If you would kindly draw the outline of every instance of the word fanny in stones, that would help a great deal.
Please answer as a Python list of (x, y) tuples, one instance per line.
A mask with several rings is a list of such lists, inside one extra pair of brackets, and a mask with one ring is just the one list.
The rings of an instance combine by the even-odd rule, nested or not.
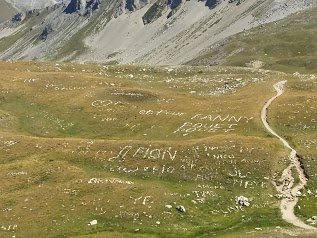
[(237, 123), (245, 121), (247, 123), (254, 118), (252, 117), (249, 118), (245, 116), (239, 116), (229, 115), (223, 116), (219, 115), (215, 116), (202, 114), (196, 114), (195, 116), (191, 117), (191, 120), (197, 119), (200, 120), (212, 121), (212, 122), (216, 121), (227, 122), (233, 122)]

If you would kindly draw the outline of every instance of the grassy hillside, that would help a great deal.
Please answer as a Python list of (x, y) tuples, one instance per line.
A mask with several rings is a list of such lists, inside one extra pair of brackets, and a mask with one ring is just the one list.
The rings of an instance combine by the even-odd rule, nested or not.
[[(313, 119), (313, 108), (317, 107), (315, 84), (310, 85), (307, 78), (269, 71), (229, 67), (146, 67), (62, 64), (33, 62), (0, 63), (0, 180), (0, 237), (37, 237), (231, 237), (289, 237), (298, 232), (281, 219), (278, 197), (271, 181), (280, 177), (283, 170), (290, 163), (287, 158), (289, 152), (263, 128), (259, 113), (266, 100), (274, 95), (273, 84), (281, 80), (287, 80), (287, 94), (279, 99), (271, 110), (269, 119), (276, 130), (287, 138), (300, 150), (311, 175), (317, 172), (312, 163), (316, 156), (314, 150), (307, 152), (304, 147), (316, 140), (316, 130), (311, 128), (304, 132), (296, 125), (301, 122), (306, 124)], [(296, 212), (307, 219), (313, 214), (316, 197), (315, 179), (312, 175), (311, 192), (301, 202), (302, 209)], [(250, 199), (252, 204), (248, 207), (236, 205), (235, 198), (241, 195)], [(311, 102), (307, 107), (297, 103), (301, 92), (306, 92)], [(307, 114), (288, 122), (294, 111)], [(176, 210), (176, 205), (183, 205), (186, 210), (185, 214)], [(89, 225), (96, 219), (97, 224)], [(284, 123), (292, 123), (289, 127)], [(307, 237), (315, 237), (307, 233)]]
[(259, 65), (259, 61), (263, 63), (262, 67), (266, 69), (277, 70), (288, 72), (317, 73), (317, 30), (315, 22), (317, 21), (317, 7), (294, 14), (282, 20), (252, 29), (233, 36), (226, 40), (218, 46), (206, 52), (200, 57), (189, 62), (189, 64), (198, 65), (207, 65), (219, 62), (225, 65), (238, 66), (255, 65)]

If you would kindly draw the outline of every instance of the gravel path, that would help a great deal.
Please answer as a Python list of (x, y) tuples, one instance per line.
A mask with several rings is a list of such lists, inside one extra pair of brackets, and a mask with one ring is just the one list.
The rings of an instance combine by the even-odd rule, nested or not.
[[(297, 217), (294, 213), (294, 208), (299, 200), (297, 195), (300, 191), (307, 183), (307, 178), (306, 178), (303, 170), (300, 166), (299, 157), (298, 159), (297, 153), (289, 144), (289, 143), (275, 132), (270, 126), (267, 119), (268, 108), (275, 99), (283, 94), (286, 81), (281, 81), (274, 85), (274, 88), (277, 94), (266, 102), (261, 111), (261, 119), (265, 127), (269, 132), (280, 140), (286, 148), (290, 149), (289, 159), (291, 163), (283, 172), (281, 177), (279, 181), (281, 185), (278, 185), (274, 182), (275, 187), (282, 198), (280, 207), (283, 219), (289, 223), (301, 228), (313, 230), (317, 230), (315, 227), (306, 224)], [(300, 181), (298, 184), (294, 184), (295, 179), (292, 174), (292, 169), (295, 168), (297, 172)]]

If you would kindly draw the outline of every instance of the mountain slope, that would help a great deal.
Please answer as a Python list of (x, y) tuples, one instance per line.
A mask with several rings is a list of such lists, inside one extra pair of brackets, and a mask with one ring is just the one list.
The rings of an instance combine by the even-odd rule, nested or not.
[(41, 9), (46, 7), (55, 5), (57, 3), (65, 2), (69, 2), (69, 0), (29, 0), (22, 0), (24, 1), (18, 0), (3, 0), (5, 1), (15, 8), (21, 11), (26, 11), (36, 9)]
[(239, 32), (283, 17), (316, 4), (316, 0), (308, 0), (299, 2), (294, 0), (276, 1), (269, 0), (229, 1), (171, 1), (165, 2), (161, 0), (155, 1), (116, 1), (110, 0), (98, 1), (94, 0), (86, 1), (73, 0), (68, 4), (57, 4), (44, 10), (24, 16), (24, 21), (16, 23), (8, 22), (0, 26), (0, 59), (28, 59), (74, 61), (83, 63), (92, 62), (155, 64), (181, 64), (198, 56), (205, 50), (216, 42)]
[(317, 30), (315, 22), (317, 21), (317, 6), (307, 11), (298, 13), (274, 23), (268, 24), (233, 36), (214, 46), (205, 52), (199, 57), (188, 62), (188, 64), (195, 65), (209, 65), (222, 64), (236, 66), (243, 66), (250, 65), (276, 70), (281, 70), (291, 72), (316, 72), (317, 66)]
[(12, 5), (8, 3), (4, 0), (0, 0), (0, 23), (7, 20), (15, 14), (17, 13), (17, 9), (15, 9)]

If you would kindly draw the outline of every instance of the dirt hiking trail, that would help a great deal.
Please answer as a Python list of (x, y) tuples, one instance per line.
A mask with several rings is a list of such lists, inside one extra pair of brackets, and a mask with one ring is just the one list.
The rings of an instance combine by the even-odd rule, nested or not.
[[(298, 195), (300, 195), (300, 191), (306, 184), (308, 179), (307, 179), (303, 170), (300, 165), (300, 160), (295, 149), (290, 146), (288, 142), (276, 133), (270, 126), (267, 119), (268, 109), (271, 104), (275, 99), (283, 94), (286, 81), (280, 81), (273, 86), (277, 94), (266, 102), (261, 111), (261, 119), (265, 127), (269, 132), (280, 140), (286, 148), (287, 148), (291, 151), (289, 156), (290, 164), (283, 172), (281, 177), (278, 181), (280, 185), (278, 185), (274, 182), (272, 183), (276, 186), (277, 191), (281, 196), (281, 203), (280, 207), (283, 219), (289, 223), (293, 224), (295, 226), (306, 229), (315, 230), (317, 233), (317, 228), (306, 224), (297, 217), (294, 213), (294, 208), (298, 201)], [(297, 184), (294, 183), (295, 180), (292, 174), (292, 170), (294, 170), (294, 167), (299, 179), (299, 183)]]

